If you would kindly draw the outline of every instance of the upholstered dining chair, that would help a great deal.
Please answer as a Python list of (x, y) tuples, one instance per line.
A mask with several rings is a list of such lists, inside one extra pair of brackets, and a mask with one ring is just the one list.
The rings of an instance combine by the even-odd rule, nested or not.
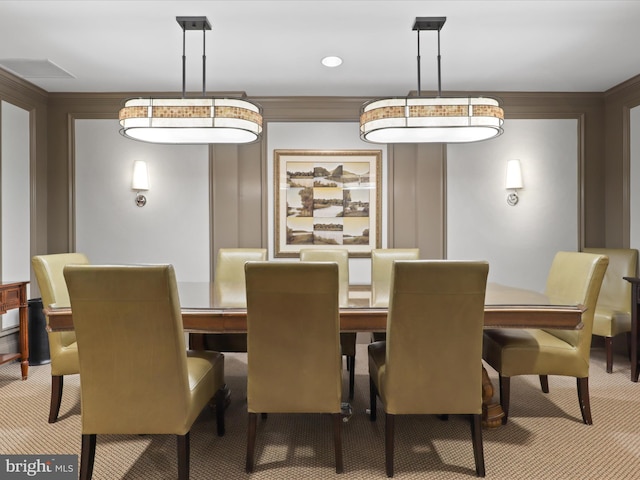
[(419, 260), (419, 248), (390, 248), (388, 249), (371, 249), (371, 296), (372, 306), (377, 307), (387, 307), (389, 303), (391, 280), (393, 269), (393, 262), (396, 260)]
[(578, 397), (583, 423), (592, 424), (588, 383), (591, 339), (596, 304), (608, 263), (608, 256), (579, 252), (560, 252), (555, 254), (547, 279), (545, 293), (553, 304), (580, 304), (586, 308), (582, 316), (582, 328), (574, 330), (542, 329), (486, 329), (484, 335), (483, 358), (499, 375), (500, 402), (504, 413), (502, 423), (507, 424), (510, 405), (510, 378), (517, 375), (539, 375), (543, 393), (549, 393), (548, 375), (562, 375), (576, 378)]
[[(61, 307), (69, 307), (69, 297), (65, 280), (63, 274), (63, 267), (69, 264), (89, 264), (88, 258), (83, 253), (62, 253), (64, 254), (38, 255), (32, 258), (32, 264), (44, 307), (48, 307), (54, 304)], [(62, 399), (64, 375), (79, 374), (79, 367), (75, 331), (67, 332), (49, 332), (48, 336), (51, 364), (51, 396), (48, 422), (53, 423), (57, 421)]]
[(482, 406), (482, 336), (486, 283), (489, 266), (487, 262), (471, 262), (436, 260), (413, 261), (394, 261), (392, 276), (386, 340), (368, 344), (370, 387), (370, 417), (373, 422), (377, 418), (377, 397), (381, 397), (385, 414), (385, 441), (386, 473), (389, 478), (394, 476), (394, 429), (396, 415), (431, 414), (445, 415), (456, 414), (469, 415), (476, 474), (485, 477), (481, 422)]
[[(340, 306), (348, 306), (349, 300), (349, 272), (348, 249), (319, 249), (301, 248), (299, 253), (301, 262), (317, 262), (328, 261), (337, 263), (339, 272), (339, 298)], [(358, 335), (354, 332), (346, 332), (340, 334), (340, 341), (342, 353), (346, 358), (346, 364), (349, 376), (349, 400), (354, 399), (355, 377), (356, 341)]]
[(247, 436), (246, 472), (254, 470), (254, 455), (257, 425), (257, 414), (280, 413), (316, 413), (329, 414), (333, 421), (335, 463), (337, 474), (343, 471), (341, 428), (341, 398), (342, 394), (341, 361), (339, 338), (338, 267), (332, 263), (277, 262), (250, 262), (246, 264), (248, 357), (247, 384), (248, 431)]
[(602, 284), (595, 311), (593, 327), (593, 335), (604, 337), (607, 373), (612, 373), (613, 365), (613, 345), (612, 338), (626, 332), (628, 352), (631, 338), (631, 301), (632, 285), (623, 277), (636, 277), (637, 271), (638, 251), (634, 249), (584, 248), (583, 252), (605, 255), (610, 259)]
[[(246, 304), (245, 280), (244, 265), (247, 261), (263, 261), (267, 259), (267, 250), (262, 248), (219, 248), (217, 254), (217, 258), (214, 279), (214, 293), (218, 298), (220, 304), (230, 307), (244, 308)], [(208, 334), (204, 336), (205, 347), (210, 350), (222, 352), (247, 352), (246, 333), (224, 333), (222, 334)]]
[[(390, 248), (388, 249), (371, 249), (371, 304), (375, 307), (387, 307), (389, 302), (389, 296), (391, 279), (393, 268), (393, 262), (396, 260), (419, 260), (419, 248)], [(385, 339), (385, 333), (381, 332), (374, 332), (372, 335), (374, 341), (380, 341)]]
[(81, 382), (81, 424), (82, 436), (80, 470), (80, 480), (91, 480), (98, 434), (171, 434), (177, 436), (178, 479), (189, 479), (189, 431), (203, 408), (215, 399), (218, 436), (224, 435), (224, 356), (216, 351), (186, 351), (180, 304), (174, 270), (171, 265), (113, 266), (68, 265), (64, 270), (69, 292), (78, 347)]

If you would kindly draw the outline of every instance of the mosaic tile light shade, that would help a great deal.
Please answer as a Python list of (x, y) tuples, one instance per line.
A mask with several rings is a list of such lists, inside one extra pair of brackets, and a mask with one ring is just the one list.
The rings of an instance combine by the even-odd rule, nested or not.
[(127, 101), (119, 113), (120, 131), (124, 136), (145, 142), (171, 144), (251, 143), (259, 139), (262, 132), (262, 115), (260, 107), (250, 102), (241, 99), (225, 98), (176, 98), (172, 99), (132, 99)]
[(463, 97), (459, 98), (433, 97), (401, 97), (374, 100), (362, 105), (360, 117), (360, 135), (363, 140), (373, 143), (464, 143), (485, 140), (502, 134), (503, 130), (504, 113), (497, 100), (486, 97)]

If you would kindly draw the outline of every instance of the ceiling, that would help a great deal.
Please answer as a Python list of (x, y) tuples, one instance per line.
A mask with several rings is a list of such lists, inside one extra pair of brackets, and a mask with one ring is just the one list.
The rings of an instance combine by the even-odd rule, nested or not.
[[(48, 92), (180, 92), (182, 88), (182, 31), (175, 16), (207, 16), (213, 28), (206, 35), (206, 92), (246, 92), (250, 97), (273, 96), (402, 96), (417, 88), (417, 33), (411, 30), (416, 17), (443, 16), (448, 18), (441, 32), (442, 91), (471, 91), (602, 92), (640, 73), (640, 1), (595, 0), (471, 1), (369, 1), (365, 0), (229, 1), (113, 1), (0, 0), (0, 64), (8, 60), (48, 60), (74, 76), (67, 78), (26, 78)], [(437, 90), (437, 32), (420, 33), (422, 91)], [(187, 92), (202, 92), (202, 33), (187, 31)], [(345, 62), (338, 68), (323, 67), (319, 61), (326, 55), (339, 55)]]

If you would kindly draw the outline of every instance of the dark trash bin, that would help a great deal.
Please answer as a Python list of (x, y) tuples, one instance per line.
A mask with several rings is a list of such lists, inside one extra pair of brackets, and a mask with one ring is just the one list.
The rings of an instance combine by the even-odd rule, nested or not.
[(43, 309), (43, 304), (41, 298), (28, 299), (28, 318), (29, 350), (29, 365), (33, 366), (42, 365), (50, 363), (50, 353), (48, 339), (48, 335), (46, 329), (46, 318)]

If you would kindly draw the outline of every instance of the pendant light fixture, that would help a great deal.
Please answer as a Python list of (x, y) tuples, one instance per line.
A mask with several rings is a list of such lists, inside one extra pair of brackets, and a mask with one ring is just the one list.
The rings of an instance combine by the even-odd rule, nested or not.
[[(207, 17), (175, 17), (183, 32), (182, 79), (182, 98), (165, 98), (129, 99), (119, 113), (121, 133), (128, 138), (154, 143), (173, 144), (250, 143), (259, 139), (262, 132), (262, 114), (259, 106), (240, 98), (206, 98), (206, 75), (205, 32), (212, 29)], [(185, 70), (186, 66), (185, 43), (186, 31), (199, 30), (203, 31), (202, 80), (202, 98), (186, 98), (185, 82), (186, 78)]]
[[(373, 143), (426, 143), (430, 142), (449, 143), (462, 143), (486, 140), (502, 134), (503, 128), (504, 113), (497, 100), (485, 97), (441, 97), (440, 44), (440, 31), (447, 17), (417, 17), (413, 29), (417, 31), (418, 43), (418, 87), (417, 96), (376, 99), (366, 103), (361, 107), (360, 118), (360, 135), (363, 140)], [(421, 96), (420, 73), (420, 34), (422, 30), (438, 30), (438, 97), (425, 97)]]

